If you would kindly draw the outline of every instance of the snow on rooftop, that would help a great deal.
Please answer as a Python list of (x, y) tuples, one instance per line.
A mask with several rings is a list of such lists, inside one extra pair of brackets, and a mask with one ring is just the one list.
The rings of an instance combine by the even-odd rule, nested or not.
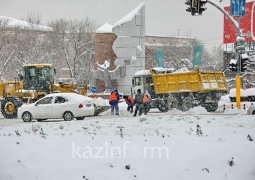
[(30, 29), (44, 31), (53, 31), (51, 27), (43, 25), (33, 24), (29, 23), (25, 21), (23, 21), (16, 19), (4, 16), (0, 16), (0, 24), (5, 26), (8, 27), (18, 27), (22, 29)]
[(150, 70), (139, 70), (141, 71), (137, 71), (134, 75), (135, 76), (148, 75), (152, 74), (150, 72)]
[(177, 70), (173, 68), (164, 68), (160, 67), (156, 67), (152, 69), (158, 72), (171, 72)]
[[(157, 73), (171, 73), (175, 71), (177, 69), (171, 68), (166, 68), (158, 67), (154, 67), (156, 68), (151, 68)], [(150, 75), (150, 73), (151, 75), (150, 70), (139, 70), (141, 71), (137, 71), (134, 75), (135, 76)]]
[(121, 19), (114, 24), (114, 27), (121, 25), (132, 20), (135, 16), (145, 4), (144, 2), (142, 3), (129, 13)]
[(245, 95), (248, 96), (255, 96), (255, 88), (249, 88), (251, 89), (246, 89), (245, 91)]
[(96, 30), (96, 33), (113, 33), (112, 30), (113, 26), (107, 23), (106, 23), (100, 27)]
[[(255, 88), (251, 88), (249, 89), (245, 89), (247, 90), (241, 89), (240, 90), (240, 95), (244, 97), (249, 96), (254, 96), (255, 94)], [(229, 94), (230, 97), (236, 97), (236, 88), (232, 88), (234, 89), (230, 89)]]
[(178, 69), (174, 72), (172, 73), (177, 73), (190, 72), (190, 71), (187, 67), (183, 67), (183, 68)]

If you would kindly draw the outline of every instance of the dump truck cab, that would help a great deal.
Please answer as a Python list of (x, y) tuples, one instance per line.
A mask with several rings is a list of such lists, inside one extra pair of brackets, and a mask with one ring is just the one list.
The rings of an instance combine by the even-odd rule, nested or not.
[(150, 108), (158, 108), (161, 112), (165, 112), (168, 111), (168, 107), (167, 100), (168, 94), (156, 94), (154, 88), (153, 80), (151, 72), (151, 70), (157, 74), (160, 74), (171, 73), (175, 71), (175, 69), (171, 68), (154, 68), (150, 70), (143, 70), (136, 72), (132, 78), (132, 82), (131, 95), (134, 99), (137, 92), (137, 90), (140, 89), (142, 93), (146, 93), (149, 94), (150, 104)]

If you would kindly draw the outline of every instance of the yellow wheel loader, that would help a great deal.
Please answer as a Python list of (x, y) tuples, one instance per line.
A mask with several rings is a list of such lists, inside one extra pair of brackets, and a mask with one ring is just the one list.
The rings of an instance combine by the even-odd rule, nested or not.
[[(24, 103), (32, 103), (43, 97), (48, 94), (60, 92), (67, 92), (78, 93), (84, 95), (86, 94), (88, 86), (85, 84), (78, 84), (74, 83), (68, 84), (62, 82), (58, 84), (54, 84), (54, 78), (55, 70), (52, 64), (26, 64), (28, 65), (23, 65), (22, 70), (22, 75), (20, 75), (19, 79), (16, 77), (14, 81), (4, 82), (0, 82), (0, 94), (1, 108), (1, 112), (4, 117), (8, 119), (17, 118), (17, 109)], [(110, 108), (106, 107), (95, 107), (95, 115), (96, 115)]]

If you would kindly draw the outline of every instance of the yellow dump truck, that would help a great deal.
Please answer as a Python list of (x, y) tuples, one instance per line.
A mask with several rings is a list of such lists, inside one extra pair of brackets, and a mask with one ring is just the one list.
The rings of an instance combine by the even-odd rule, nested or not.
[(213, 112), (217, 110), (219, 101), (222, 93), (227, 93), (228, 89), (224, 73), (222, 72), (205, 72), (197, 70), (193, 71), (183, 72), (178, 72), (173, 69), (161, 68), (152, 68), (154, 69), (141, 71), (136, 73), (132, 79), (132, 96), (135, 96), (137, 89), (141, 89), (143, 93), (144, 92), (149, 94), (151, 100), (150, 104), (151, 108), (158, 108), (161, 112), (165, 112), (174, 108), (183, 111), (187, 111), (191, 108), (197, 106), (201, 106), (205, 108), (208, 112)]

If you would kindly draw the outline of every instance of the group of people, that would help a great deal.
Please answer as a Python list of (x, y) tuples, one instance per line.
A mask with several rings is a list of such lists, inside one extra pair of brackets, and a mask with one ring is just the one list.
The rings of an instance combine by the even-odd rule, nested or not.
[[(146, 93), (142, 93), (141, 90), (142, 89), (138, 89), (134, 100), (131, 96), (127, 95), (124, 95), (123, 98), (124, 98), (127, 105), (128, 105), (127, 110), (128, 112), (133, 113), (134, 106), (136, 106), (135, 108), (134, 115), (132, 116), (136, 116), (139, 109), (139, 114), (137, 115), (141, 116), (143, 112), (145, 116), (150, 109), (150, 101), (148, 96)], [(111, 114), (114, 115), (114, 109), (115, 111), (115, 115), (119, 115), (119, 109), (118, 102), (120, 98), (120, 97), (119, 93), (117, 89), (114, 89), (111, 93), (109, 101), (109, 103), (111, 106)]]

